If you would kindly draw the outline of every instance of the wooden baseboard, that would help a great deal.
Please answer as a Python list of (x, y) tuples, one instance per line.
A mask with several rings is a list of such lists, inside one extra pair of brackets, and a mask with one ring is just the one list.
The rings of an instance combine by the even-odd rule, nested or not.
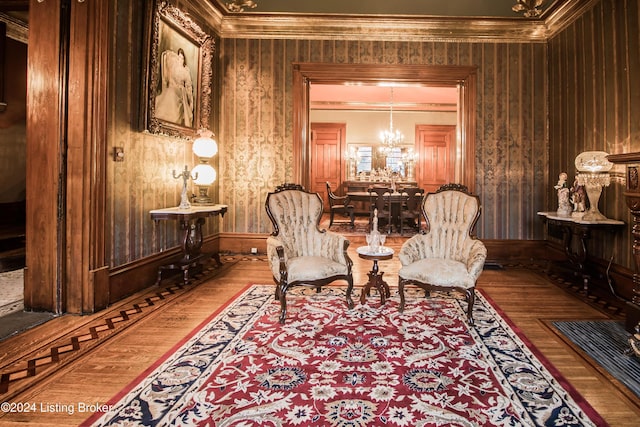
[[(551, 266), (558, 265), (570, 270), (572, 268), (560, 246), (554, 243), (542, 240), (483, 240), (488, 252), (487, 264), (503, 265), (514, 263), (544, 262)], [(180, 256), (180, 248), (175, 248), (111, 270), (109, 274), (109, 288), (108, 302), (112, 303), (154, 284), (156, 280), (159, 267)], [(609, 266), (606, 260), (589, 258), (591, 287), (600, 289), (604, 292), (610, 292), (608, 280), (611, 280), (616, 296), (622, 300), (630, 300), (633, 294), (633, 272), (616, 264)], [(222, 233), (207, 237), (203, 245), (203, 252), (208, 253), (218, 252), (222, 253), (226, 252), (244, 254), (250, 254), (252, 248), (256, 248), (259, 254), (265, 254), (267, 234), (245, 233)], [(100, 295), (96, 295), (96, 301), (104, 301)]]
[[(177, 247), (110, 270), (109, 277), (108, 296), (100, 296), (96, 295), (96, 299), (108, 300), (110, 304), (132, 294), (155, 284), (160, 266), (167, 264), (181, 256), (181, 248)], [(202, 253), (213, 253), (220, 252), (220, 234), (205, 237), (201, 250)]]
[(270, 234), (244, 233), (221, 233), (219, 240), (220, 252), (227, 252), (245, 254), (250, 254), (252, 248), (257, 248), (258, 253), (265, 254), (266, 252), (266, 241), (269, 235)]
[(487, 262), (495, 264), (506, 264), (521, 261), (527, 261), (543, 259), (546, 257), (546, 242), (542, 240), (486, 240), (482, 240), (487, 250)]

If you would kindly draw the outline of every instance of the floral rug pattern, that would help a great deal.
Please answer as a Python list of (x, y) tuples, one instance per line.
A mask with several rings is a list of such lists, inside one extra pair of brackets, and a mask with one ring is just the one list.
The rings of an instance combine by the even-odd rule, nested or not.
[(283, 325), (278, 323), (279, 305), (273, 298), (273, 286), (253, 285), (202, 326), (150, 373), (113, 401), (110, 412), (95, 415), (87, 421), (100, 426), (107, 425), (270, 426), (415, 426), (436, 425), (459, 426), (568, 426), (605, 425), (604, 421), (586, 403), (581, 407), (574, 399), (582, 401), (575, 391), (564, 388), (479, 291), (474, 309), (476, 328), (468, 328), (465, 322), (465, 300), (446, 295), (427, 298), (417, 293), (411, 295), (404, 313), (399, 313), (397, 297), (390, 298), (382, 307), (373, 295), (366, 304), (347, 310), (342, 287), (326, 287), (318, 294), (314, 289), (296, 288), (289, 292), (287, 322)]

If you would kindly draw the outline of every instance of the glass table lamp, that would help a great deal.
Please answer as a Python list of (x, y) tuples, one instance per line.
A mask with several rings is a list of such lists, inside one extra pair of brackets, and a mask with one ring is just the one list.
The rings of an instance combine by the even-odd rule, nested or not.
[(209, 164), (209, 160), (218, 153), (218, 148), (217, 143), (213, 138), (213, 133), (207, 130), (199, 130), (200, 136), (194, 141), (192, 149), (193, 153), (199, 158), (200, 163), (194, 167), (192, 171), (194, 184), (198, 187), (198, 193), (193, 200), (193, 205), (214, 205), (213, 201), (208, 194), (209, 186), (216, 180), (217, 174), (215, 169)]
[(599, 221), (608, 219), (599, 211), (598, 206), (602, 188), (610, 185), (610, 176), (609, 172), (613, 165), (606, 157), (608, 153), (601, 151), (587, 151), (578, 155), (575, 160), (575, 165), (578, 171), (577, 180), (579, 184), (585, 187), (590, 206), (588, 210), (581, 219), (587, 221)]

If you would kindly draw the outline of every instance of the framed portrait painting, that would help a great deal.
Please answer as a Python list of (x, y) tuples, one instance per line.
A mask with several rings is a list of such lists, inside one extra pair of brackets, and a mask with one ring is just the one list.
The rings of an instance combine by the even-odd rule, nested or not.
[(145, 100), (146, 114), (144, 114), (146, 129), (151, 133), (186, 138), (194, 136), (199, 128), (209, 128), (209, 118), (211, 113), (212, 75), (214, 52), (214, 39), (206, 33), (187, 15), (167, 1), (151, 2), (152, 6), (151, 28), (148, 36), (149, 48), (147, 71), (148, 76), (143, 95)]

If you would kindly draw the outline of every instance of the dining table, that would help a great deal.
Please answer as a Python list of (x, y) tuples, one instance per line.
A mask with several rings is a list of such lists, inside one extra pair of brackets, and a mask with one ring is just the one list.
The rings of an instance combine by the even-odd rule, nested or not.
[[(395, 224), (398, 230), (400, 225), (399, 223), (400, 211), (403, 205), (409, 196), (406, 192), (398, 191), (393, 192), (388, 192), (383, 194), (383, 197), (388, 201), (391, 211), (391, 225)], [(372, 201), (376, 196), (375, 192), (372, 194), (367, 191), (351, 191), (346, 193), (346, 194), (352, 202), (367, 202)], [(423, 193), (421, 192), (417, 192), (414, 197), (423, 198)]]

